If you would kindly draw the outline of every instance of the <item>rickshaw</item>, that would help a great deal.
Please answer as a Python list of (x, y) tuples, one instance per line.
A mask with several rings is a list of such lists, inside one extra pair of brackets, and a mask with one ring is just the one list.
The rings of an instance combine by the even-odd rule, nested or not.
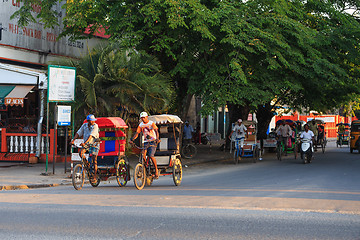
[(241, 160), (242, 157), (247, 158), (252, 158), (254, 163), (258, 161), (260, 153), (259, 147), (257, 143), (257, 139), (256, 137), (257, 133), (256, 122), (254, 121), (243, 121), (243, 124), (246, 126), (247, 130), (247, 138), (245, 138), (243, 148), (241, 153), (241, 151), (240, 140), (235, 140), (234, 159), (235, 164), (238, 164), (239, 160)]
[[(326, 124), (323, 120), (319, 119), (315, 119), (315, 121), (318, 127), (318, 136), (315, 143), (314, 147), (317, 149), (317, 148), (321, 147), (322, 151), (322, 153), (325, 153), (325, 150), (327, 142), (325, 128), (325, 124)], [(310, 122), (309, 120), (308, 124)]]
[(350, 141), (350, 153), (353, 153), (353, 150), (358, 150), (359, 154), (360, 152), (360, 137), (359, 139), (360, 133), (360, 120), (356, 120), (351, 123)]
[[(157, 126), (159, 128), (160, 142), (157, 146), (155, 156), (160, 177), (161, 176), (172, 175), (173, 181), (176, 186), (180, 186), (182, 179), (182, 167), (180, 151), (180, 141), (182, 134), (182, 121), (178, 116), (172, 115), (165, 114), (161, 115), (153, 115), (148, 117), (149, 120), (154, 122)], [(155, 168), (150, 158), (144, 158), (140, 152), (139, 162), (136, 166), (134, 172), (134, 182), (136, 189), (141, 190), (145, 185), (151, 185), (155, 177)], [(140, 146), (139, 149), (143, 149)]]
[(97, 159), (98, 170), (97, 168), (96, 180), (93, 178), (94, 174), (94, 168), (92, 158), (94, 157), (86, 153), (83, 159), (74, 168), (72, 172), (72, 183), (75, 189), (78, 190), (82, 189), (85, 181), (86, 174), (92, 187), (97, 187), (101, 181), (107, 181), (110, 177), (115, 177), (119, 186), (121, 187), (125, 186), (130, 179), (129, 168), (129, 162), (125, 154), (126, 134), (126, 130), (128, 127), (122, 118), (116, 117), (101, 117), (97, 119), (96, 123), (99, 127), (99, 135), (100, 147)]
[[(291, 153), (289, 154), (294, 153), (294, 157), (295, 159), (297, 158), (298, 150), (298, 132), (296, 126), (296, 122), (292, 120), (286, 119), (285, 122), (285, 124), (289, 125), (292, 130), (292, 135), (289, 137), (287, 145), (286, 154)], [(282, 156), (285, 151), (285, 147), (283, 142), (278, 140), (277, 145), (276, 151), (277, 155), (277, 159), (280, 161), (282, 161)], [(276, 123), (276, 130), (277, 132), (278, 128), (282, 122), (284, 120), (278, 120)]]
[(348, 145), (349, 147), (350, 141), (350, 124), (346, 123), (340, 123), (335, 125), (338, 127), (337, 137), (337, 141), (336, 143), (337, 147), (341, 147), (343, 145)]

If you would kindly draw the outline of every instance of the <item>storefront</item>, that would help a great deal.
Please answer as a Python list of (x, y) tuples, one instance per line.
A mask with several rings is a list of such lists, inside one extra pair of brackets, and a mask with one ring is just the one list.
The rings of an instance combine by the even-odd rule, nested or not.
[(27, 158), (31, 155), (39, 157), (44, 153), (44, 137), (45, 130), (43, 122), (44, 116), (45, 97), (46, 83), (47, 83), (46, 76), (44, 71), (5, 64), (0, 63), (0, 123), (1, 135), (0, 139), (1, 149), (0, 160), (15, 161), (20, 161)]

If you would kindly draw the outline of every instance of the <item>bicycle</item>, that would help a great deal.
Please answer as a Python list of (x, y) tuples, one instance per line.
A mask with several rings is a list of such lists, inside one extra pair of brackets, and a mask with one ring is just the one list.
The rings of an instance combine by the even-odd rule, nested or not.
[(241, 160), (241, 157), (243, 150), (240, 146), (240, 139), (236, 139), (235, 142), (234, 157), (234, 163), (237, 164), (238, 164), (239, 160)]
[[(96, 174), (96, 180), (95, 177), (95, 172), (94, 159), (95, 155), (86, 153), (81, 157), (81, 163), (76, 165), (73, 170), (72, 177), (72, 184), (76, 190), (81, 190), (85, 182), (85, 174), (87, 174), (90, 183), (92, 187), (97, 187), (100, 183), (102, 175), (105, 180), (113, 174), (107, 172), (103, 175), (98, 167)], [(128, 174), (128, 170), (126, 166), (126, 163), (124, 159), (120, 159), (115, 162), (115, 175), (119, 186), (122, 187), (127, 184)], [(73, 145), (77, 148), (79, 146)], [(94, 144), (89, 147), (96, 145)]]
[[(141, 150), (142, 150), (139, 157), (139, 163), (135, 166), (134, 173), (134, 184), (137, 189), (140, 190), (144, 188), (145, 184), (150, 186), (155, 178), (155, 172), (156, 172), (154, 164), (151, 158), (148, 156), (143, 157), (143, 152), (144, 148), (139, 147), (133, 143), (133, 146)], [(168, 165), (164, 166), (158, 166), (158, 171), (159, 175), (173, 175), (173, 180), (175, 185), (178, 186), (181, 184), (182, 176), (182, 167), (181, 160), (175, 155), (169, 156), (169, 161)], [(166, 172), (168, 168), (172, 168), (172, 172)], [(149, 145), (155, 147), (157, 145)]]
[(193, 144), (189, 142), (185, 144), (184, 145), (181, 150), (181, 153), (183, 157), (189, 159), (194, 157), (197, 153), (197, 149), (194, 144)]

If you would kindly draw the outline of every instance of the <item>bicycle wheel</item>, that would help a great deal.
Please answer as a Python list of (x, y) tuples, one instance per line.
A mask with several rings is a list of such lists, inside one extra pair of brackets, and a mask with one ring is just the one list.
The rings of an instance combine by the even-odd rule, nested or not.
[(196, 155), (197, 151), (196, 147), (194, 145), (190, 144), (186, 144), (182, 149), (182, 155), (186, 158), (192, 158)]
[(89, 174), (89, 181), (92, 187), (96, 187), (99, 186), (101, 180), (100, 179), (99, 174), (97, 174), (97, 178), (95, 179), (92, 178), (93, 174)]
[(259, 157), (259, 150), (257, 146), (256, 146), (253, 151), (253, 162), (256, 163), (258, 161)]
[(280, 145), (281, 146), (277, 146), (277, 158), (280, 162), (282, 159), (281, 160), (282, 154), (282, 146)]
[(240, 154), (239, 149), (234, 149), (234, 163), (237, 164), (238, 164), (239, 160), (239, 158)]
[(176, 159), (173, 165), (173, 180), (175, 185), (178, 186), (181, 184), (182, 178), (182, 164), (180, 159), (176, 158)]
[(85, 171), (82, 165), (81, 164), (77, 164), (74, 168), (73, 170), (72, 177), (72, 183), (75, 189), (77, 190), (81, 190), (84, 184), (85, 176)]
[(118, 183), (119, 186), (122, 187), (126, 185), (127, 183), (128, 176), (127, 175), (127, 167), (125, 161), (126, 160), (120, 159), (116, 164), (116, 179)]
[(134, 181), (135, 187), (139, 190), (143, 189), (144, 185), (145, 187), (146, 179), (146, 174), (144, 165), (140, 163), (138, 163), (135, 168), (134, 173)]

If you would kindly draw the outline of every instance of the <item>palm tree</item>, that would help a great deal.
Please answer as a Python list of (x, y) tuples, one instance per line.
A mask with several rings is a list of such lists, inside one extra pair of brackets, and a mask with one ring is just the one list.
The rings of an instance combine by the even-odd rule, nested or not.
[(135, 50), (131, 49), (124, 49), (120, 48), (116, 45), (110, 45), (106, 46), (99, 46), (95, 48), (87, 55), (77, 61), (69, 60), (56, 64), (76, 67), (77, 71), (76, 100), (73, 107), (77, 113), (84, 112), (78, 117), (82, 120), (85, 114), (92, 113), (98, 116), (119, 116), (126, 120), (130, 114), (137, 113), (142, 111), (155, 112), (163, 112), (167, 110), (172, 103), (174, 92), (171, 81), (161, 70), (161, 64), (155, 57), (145, 54), (141, 54)]

